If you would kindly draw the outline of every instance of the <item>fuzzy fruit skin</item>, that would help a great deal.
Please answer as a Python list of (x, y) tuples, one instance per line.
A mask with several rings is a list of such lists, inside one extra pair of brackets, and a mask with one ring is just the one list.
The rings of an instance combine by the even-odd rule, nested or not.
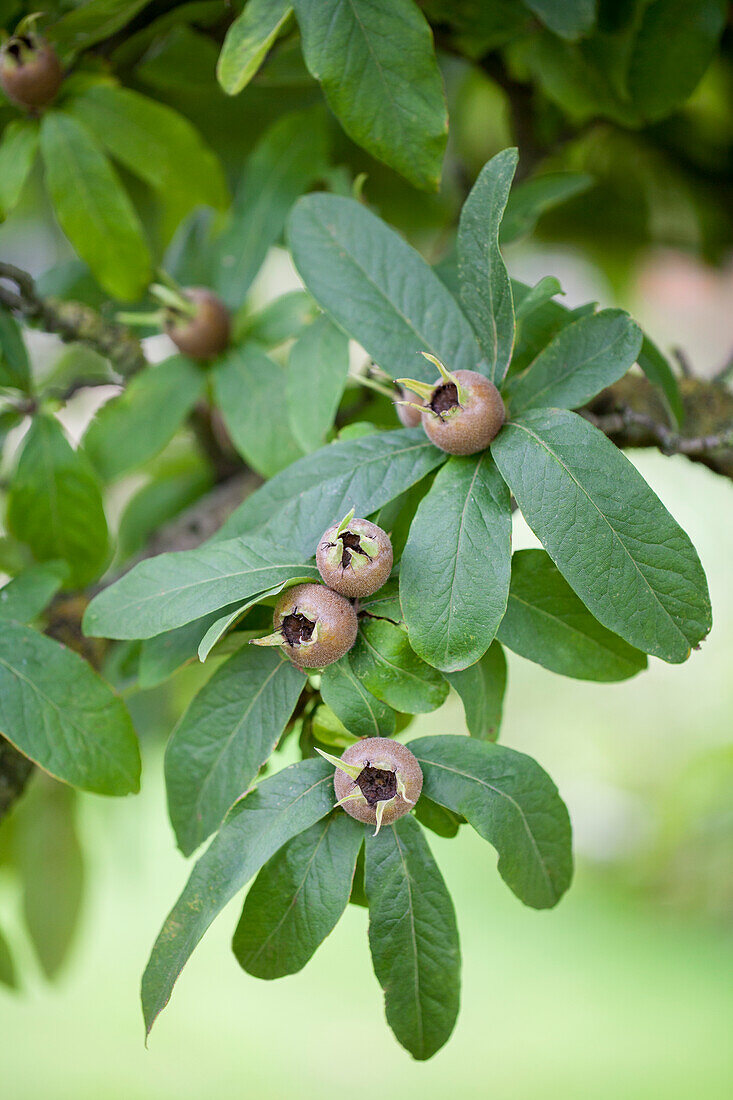
[[(407, 747), (388, 738), (366, 738), (349, 746), (340, 758), (346, 763), (363, 767), (370, 766), (393, 771), (404, 783), (407, 796), (411, 801), (407, 803), (399, 793), (392, 802), (385, 807), (382, 824), (387, 825), (408, 813), (420, 796), (423, 783), (423, 774), (416, 758)], [(370, 806), (364, 798), (343, 803), (342, 810), (356, 819), (370, 825), (376, 825), (376, 806)], [(334, 779), (334, 787), (337, 800), (342, 799), (354, 790), (355, 782), (345, 773), (336, 768)]]
[(356, 518), (349, 522), (347, 532), (374, 540), (377, 544), (377, 550), (370, 562), (358, 554), (352, 556), (352, 561), (346, 567), (339, 562), (334, 564), (328, 560), (330, 545), (336, 541), (337, 524), (330, 527), (320, 539), (316, 553), (316, 564), (324, 583), (341, 595), (353, 598), (363, 597), (373, 594), (385, 583), (391, 572), (393, 561), (393, 549), (389, 537), (384, 530), (367, 520)]
[[(412, 405), (397, 404), (396, 402), (395, 407), (398, 418), (404, 427), (411, 428), (419, 426), (422, 419), (421, 411)], [(417, 404), (419, 400), (416, 396), (403, 389), (401, 392), (401, 399)]]
[[(443, 451), (456, 455), (467, 455), (483, 451), (497, 435), (504, 422), (505, 414), (504, 404), (496, 386), (482, 375), (474, 371), (458, 370), (452, 374), (469, 393), (465, 405), (439, 418), (427, 412), (422, 414), (423, 425), (426, 433), (432, 442)], [(436, 384), (436, 391), (446, 385), (441, 378)]]
[(34, 46), (25, 63), (16, 63), (11, 52), (13, 41), (11, 38), (0, 54), (0, 85), (8, 98), (18, 106), (32, 111), (46, 106), (52, 102), (59, 90), (64, 78), (63, 70), (57, 54), (51, 46), (43, 40), (34, 40)]
[(318, 640), (310, 645), (294, 645), (284, 642), (282, 649), (298, 668), (322, 668), (338, 660), (354, 646), (358, 628), (357, 615), (351, 603), (342, 596), (321, 585), (314, 583), (305, 583), (287, 590), (276, 604), (273, 617), (273, 626), (276, 631), (280, 629), (285, 618), (292, 614), (301, 614), (318, 625)]
[(206, 360), (224, 351), (229, 344), (231, 329), (231, 319), (229, 313), (219, 297), (206, 288), (194, 287), (184, 290), (184, 296), (196, 304), (198, 308), (194, 317), (182, 320), (178, 318), (165, 323), (165, 330), (176, 346), (182, 353), (196, 360)]

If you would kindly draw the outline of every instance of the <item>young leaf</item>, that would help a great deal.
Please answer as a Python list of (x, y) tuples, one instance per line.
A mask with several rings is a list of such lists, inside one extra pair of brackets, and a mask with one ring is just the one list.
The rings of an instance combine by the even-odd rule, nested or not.
[(60, 424), (53, 416), (36, 415), (24, 441), (15, 476), (8, 497), (7, 523), (9, 531), (28, 545), (38, 561), (63, 560), (69, 567), (68, 588), (83, 587), (100, 575), (108, 557), (108, 533), (99, 483), (86, 457), (71, 448)]
[(0, 588), (0, 619), (8, 619), (23, 623), (31, 622), (45, 609), (61, 586), (67, 570), (63, 562), (51, 562), (46, 565), (31, 566)]
[(471, 666), (488, 650), (504, 613), (509, 589), (512, 525), (509, 493), (488, 451), (476, 455), (451, 458), (439, 472), (431, 488), (418, 507), (402, 557), (400, 573), (400, 600), (413, 650), (427, 662), (442, 671), (451, 672)]
[(296, 555), (262, 539), (248, 538), (208, 544), (193, 550), (167, 553), (142, 561), (115, 583), (98, 594), (89, 605), (84, 617), (84, 630), (88, 635), (112, 638), (148, 638), (184, 625), (209, 613), (246, 600), (293, 577), (319, 580), (319, 575), (315, 567), (303, 565)]
[(76, 796), (74, 790), (40, 775), (35, 781), (14, 814), (12, 839), (14, 860), (22, 882), (24, 919), (43, 971), (49, 979), (55, 976), (66, 958), (78, 924), (83, 892), (83, 859), (75, 822)]
[(320, 688), (322, 698), (343, 724), (347, 730), (356, 737), (389, 737), (395, 732), (396, 716), (392, 708), (374, 696), (355, 674), (348, 654), (325, 669), (322, 674)]
[(553, 299), (555, 295), (563, 293), (561, 285), (554, 276), (545, 276), (539, 280), (537, 284), (530, 289), (519, 303), (515, 301), (515, 318), (517, 325), (518, 334), (521, 327), (521, 321), (549, 301)]
[(593, 28), (596, 18), (597, 0), (522, 0), (526, 7), (551, 31), (563, 38), (573, 40), (587, 33)]
[(532, 758), (509, 748), (468, 738), (447, 735), (426, 737), (410, 742), (408, 746), (418, 759), (424, 778), (423, 792), (434, 801), (463, 816), (481, 836), (494, 846), (499, 854), (498, 869), (506, 883), (523, 903), (534, 908), (548, 908), (554, 906), (569, 886), (572, 874), (571, 829), (567, 811), (552, 780)]
[(235, 322), (235, 338), (238, 342), (253, 341), (261, 344), (267, 348), (274, 348), (291, 339), (296, 338), (315, 321), (319, 312), (308, 292), (297, 290), (281, 295), (255, 314), (245, 311), (239, 314)]
[(55, 777), (80, 788), (107, 795), (123, 795), (139, 790), (140, 760), (137, 740), (128, 714), (122, 702), (82, 658), (62, 645), (32, 629), (6, 620), (0, 630), (0, 728), (7, 739), (24, 754)]
[(353, 507), (359, 515), (369, 515), (417, 482), (445, 460), (445, 455), (430, 443), (421, 429), (403, 429), (331, 444), (291, 465), (246, 499), (223, 526), (217, 538), (255, 535), (259, 538), (271, 537), (278, 545), (289, 547), (309, 557), (324, 531)]
[(13, 961), (9, 946), (1, 930), (0, 931), (0, 985), (10, 989), (16, 989), (18, 986), (17, 978)]
[(310, 293), (339, 326), (362, 345), (370, 356), (394, 378), (407, 377), (433, 382), (438, 372), (418, 352), (427, 350), (453, 370), (476, 368), (482, 356), (467, 320), (454, 298), (420, 255), (395, 232), (360, 203), (352, 199), (326, 194), (314, 194), (302, 197), (294, 206), (287, 233), (295, 264)]
[(193, 361), (177, 355), (159, 364), (148, 367), (130, 380), (122, 393), (102, 406), (90, 423), (83, 440), (84, 449), (102, 480), (111, 481), (142, 465), (161, 451), (173, 437), (204, 390), (206, 376)]
[(448, 683), (440, 673), (420, 659), (411, 648), (406, 634), (400, 628), (385, 620), (362, 620), (356, 643), (350, 654), (353, 671), (371, 693), (396, 710), (410, 714), (430, 712), (442, 705), (448, 694)]
[(17, 204), (36, 157), (38, 146), (38, 122), (34, 119), (14, 119), (7, 124), (3, 131), (0, 143), (0, 221), (7, 217)]
[(250, 974), (263, 979), (275, 979), (301, 970), (337, 924), (349, 900), (357, 857), (364, 839), (364, 826), (340, 811), (336, 811), (288, 842), (262, 868), (247, 895), (239, 923), (233, 937), (232, 949), (241, 967)]
[(435, 56), (431, 31), (427, 21), (412, 0), (330, 0), (293, 0), (301, 32), (304, 58), (311, 74), (321, 83), (326, 100), (348, 135), (366, 150), (396, 170), (417, 187), (437, 192), (448, 131), (448, 120), (442, 81)]
[(287, 0), (249, 0), (244, 9), (228, 29), (217, 65), (217, 76), (222, 89), (229, 95), (235, 95), (242, 91), (256, 73), (292, 12), (292, 7)]
[(454, 909), (450, 895), (418, 823), (409, 814), (381, 831), (378, 836), (367, 835), (365, 851), (365, 886), (369, 910), (369, 941), (375, 973), (384, 991), (386, 1018), (399, 1042), (418, 1060), (427, 1060), (448, 1040), (457, 1019), (460, 995), (460, 949)]
[(603, 389), (623, 376), (636, 360), (642, 344), (642, 333), (638, 326), (623, 310), (607, 309), (582, 318), (563, 328), (524, 371), (512, 378), (506, 389), (511, 415), (539, 407), (578, 408)]
[(333, 767), (319, 757), (295, 763), (267, 779), (234, 806), (207, 850), (198, 860), (180, 897), (166, 920), (154, 946), (142, 980), (142, 1006), (148, 1035), (156, 1018), (168, 1002), (178, 976), (198, 943), (216, 916), (283, 844), (327, 815), (334, 805)]
[(220, 239), (215, 277), (217, 291), (231, 309), (239, 308), (270, 247), (281, 235), (287, 215), (295, 199), (326, 171), (328, 160), (328, 134), (324, 110), (321, 106), (283, 115), (264, 133), (247, 161), (243, 176), (235, 195), (230, 222)]
[[(511, 285), (498, 244), (501, 221), (518, 161), (517, 149), (506, 149), (494, 157), (484, 166), (462, 209), (457, 240), (461, 300), (472, 324), (485, 359), (484, 373), (498, 386), (502, 383), (511, 359), (515, 327)], [(457, 369), (448, 361), (444, 360), (451, 369)]]
[(291, 349), (287, 374), (287, 403), (289, 424), (296, 441), (305, 453), (313, 452), (324, 443), (326, 434), (332, 427), (345, 385), (349, 369), (348, 338), (322, 314), (316, 321), (305, 330)]
[(7, 387), (24, 391), (30, 391), (30, 369), (27, 351), (19, 325), (8, 311), (0, 306), (0, 387)]
[(462, 699), (468, 729), (471, 736), (486, 741), (496, 741), (501, 723), (507, 673), (505, 656), (501, 644), (495, 640), (481, 659), (466, 669), (447, 674), (446, 678)]
[(493, 456), (529, 524), (567, 581), (594, 615), (604, 625), (641, 650), (674, 663), (683, 661), (711, 628), (710, 602), (704, 573), (692, 543), (629, 461), (608, 439), (575, 413), (557, 410), (534, 410), (506, 424), (492, 445)]
[(577, 678), (606, 682), (619, 681), (633, 676), (646, 667), (647, 660), (644, 654), (604, 627), (593, 617), (543, 550), (523, 550), (515, 553), (512, 559), (512, 575), (507, 611), (498, 631), (499, 640), (510, 649), (554, 672)]
[(238, 451), (257, 472), (266, 477), (274, 475), (301, 456), (301, 450), (293, 437), (288, 418), (286, 392), (288, 373), (279, 363), (268, 357), (255, 343), (232, 348), (217, 361), (212, 372), (216, 401), (233, 442)]
[(88, 264), (96, 278), (108, 293), (122, 300), (137, 300), (150, 282), (151, 259), (139, 219), (116, 174), (87, 128), (74, 118), (51, 109), (44, 114), (41, 124), (40, 140), (47, 186), (59, 224), (80, 257)]
[(666, 402), (675, 424), (681, 426), (684, 419), (684, 410), (677, 381), (666, 358), (649, 337), (644, 336), (641, 350), (638, 356), (638, 363), (651, 383), (660, 389)]
[(305, 684), (304, 675), (277, 651), (246, 646), (226, 661), (196, 695), (173, 732), (166, 751), (165, 768), (169, 813), (180, 849), (187, 857), (218, 827), (233, 803), (246, 792), (275, 747)]

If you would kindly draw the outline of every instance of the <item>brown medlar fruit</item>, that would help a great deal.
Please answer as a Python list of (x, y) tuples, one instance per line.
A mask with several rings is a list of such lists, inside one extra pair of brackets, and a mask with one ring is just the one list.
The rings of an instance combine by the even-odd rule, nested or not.
[(254, 640), (254, 644), (280, 646), (294, 664), (300, 668), (321, 668), (336, 662), (353, 647), (357, 635), (358, 621), (354, 607), (347, 599), (326, 587), (315, 583), (304, 583), (287, 590), (275, 605), (273, 620), (274, 632), (266, 637)]
[(50, 44), (29, 31), (11, 37), (0, 50), (0, 85), (8, 98), (18, 106), (28, 110), (37, 110), (50, 104), (56, 96), (63, 82), (64, 74), (58, 55)]
[(228, 311), (219, 297), (207, 288), (191, 287), (181, 291), (183, 297), (194, 304), (196, 308), (192, 314), (188, 314), (169, 305), (164, 313), (164, 329), (179, 350), (184, 354), (196, 360), (204, 360), (209, 359), (224, 351), (229, 344), (231, 329), (231, 319)]
[(424, 399), (421, 415), (425, 432), (433, 443), (448, 454), (467, 455), (484, 450), (496, 436), (504, 423), (505, 411), (503, 401), (496, 386), (483, 375), (475, 371), (459, 370), (451, 373), (433, 356), (422, 353), (440, 369), (442, 377), (432, 386), (409, 379), (398, 380)]
[(341, 595), (354, 598), (372, 595), (385, 583), (391, 572), (393, 561), (393, 549), (389, 537), (383, 529), (367, 520), (354, 517), (353, 509), (342, 521), (326, 530), (319, 541), (316, 553), (316, 563), (324, 583)]
[(410, 811), (419, 798), (423, 783), (423, 774), (415, 756), (406, 746), (390, 738), (364, 738), (348, 747), (339, 759), (318, 749), (319, 753), (335, 765), (334, 786), (338, 803), (350, 816), (360, 821), (376, 825), (375, 836), (383, 824), (390, 824)]

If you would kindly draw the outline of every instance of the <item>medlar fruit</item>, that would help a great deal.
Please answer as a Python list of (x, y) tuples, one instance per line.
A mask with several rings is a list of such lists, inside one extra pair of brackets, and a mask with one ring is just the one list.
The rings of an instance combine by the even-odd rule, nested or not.
[(351, 649), (356, 639), (358, 626), (357, 615), (351, 603), (342, 596), (321, 585), (314, 583), (304, 583), (287, 590), (275, 605), (273, 620), (274, 632), (266, 637), (254, 640), (254, 644), (280, 646), (294, 664), (300, 668), (322, 668), (335, 662)]
[(8, 98), (18, 106), (30, 110), (37, 110), (50, 104), (56, 96), (63, 82), (64, 74), (59, 58), (52, 46), (32, 33), (28, 32), (12, 36), (0, 50), (0, 85)]
[(448, 454), (467, 455), (484, 450), (497, 435), (504, 422), (505, 412), (503, 401), (496, 386), (484, 376), (475, 371), (461, 370), (450, 372), (433, 356), (422, 353), (439, 368), (442, 377), (432, 386), (409, 379), (398, 380), (424, 399), (424, 405), (421, 409), (422, 421), (426, 433), (433, 443)]
[(231, 328), (230, 314), (219, 297), (206, 288), (193, 287), (182, 290), (182, 296), (197, 307), (191, 316), (169, 305), (164, 312), (164, 329), (179, 350), (184, 354), (196, 360), (204, 360), (209, 359), (225, 350), (229, 343)]
[(423, 783), (422, 771), (415, 756), (407, 747), (388, 738), (364, 738), (348, 747), (339, 759), (318, 749), (319, 753), (335, 765), (334, 787), (339, 805), (352, 817), (363, 822), (376, 825), (375, 836), (383, 824), (390, 824), (410, 811), (419, 798)]
[(353, 509), (342, 521), (326, 530), (319, 541), (316, 556), (317, 567), (325, 584), (341, 595), (354, 598), (372, 595), (386, 582), (392, 569), (393, 553), (391, 542), (386, 532), (366, 519), (355, 518)]

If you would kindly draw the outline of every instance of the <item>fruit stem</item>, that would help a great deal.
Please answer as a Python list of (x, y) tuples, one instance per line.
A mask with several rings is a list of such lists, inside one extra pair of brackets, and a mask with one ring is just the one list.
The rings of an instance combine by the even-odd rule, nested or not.
[(365, 375), (354, 375), (355, 379), (359, 384), (376, 392), (392, 400), (394, 399), (394, 391), (383, 385), (377, 382)]
[(160, 310), (152, 312), (142, 313), (120, 312), (115, 315), (115, 319), (118, 323), (134, 327), (148, 327), (152, 325), (161, 326), (164, 320), (164, 310)]

